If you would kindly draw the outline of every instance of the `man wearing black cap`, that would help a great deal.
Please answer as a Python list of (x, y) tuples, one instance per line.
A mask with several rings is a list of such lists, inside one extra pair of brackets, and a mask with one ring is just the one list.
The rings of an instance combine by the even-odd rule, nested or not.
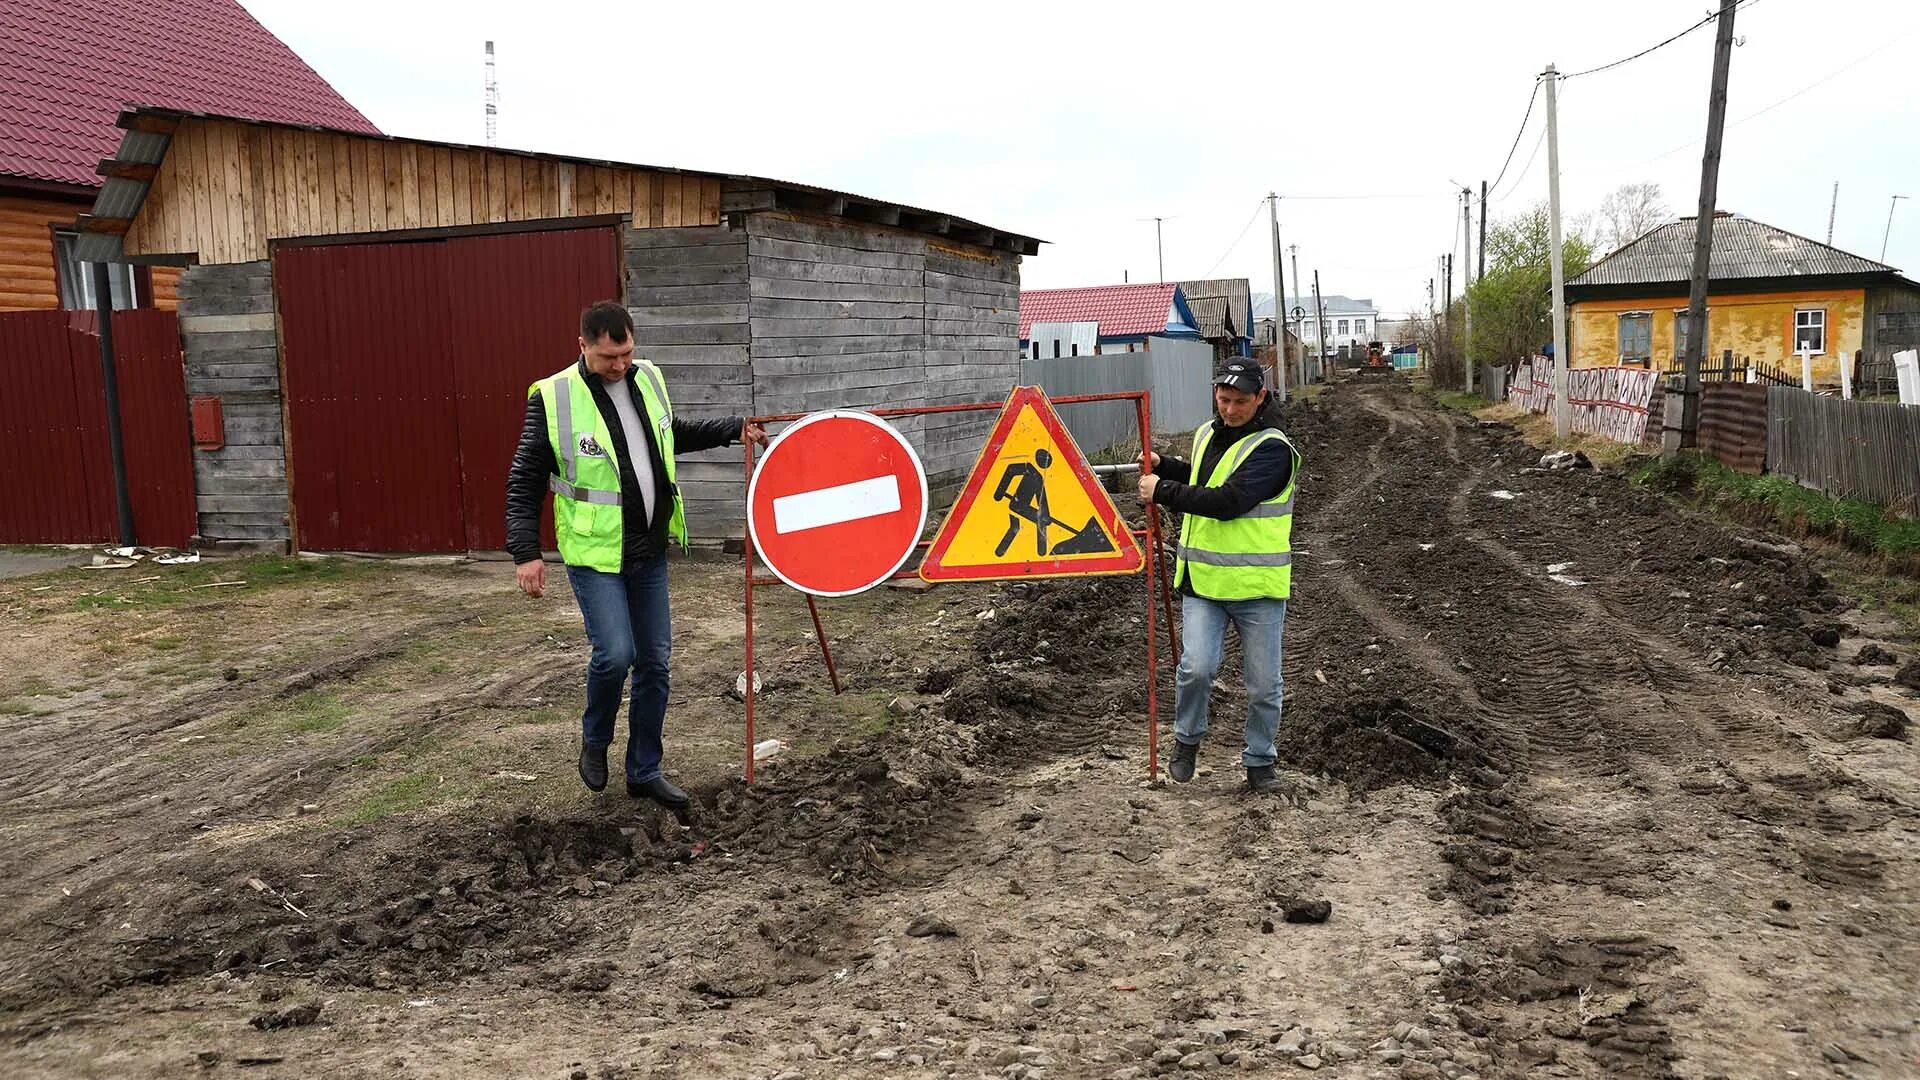
[(1207, 730), (1211, 687), (1222, 660), (1228, 624), (1239, 629), (1249, 706), (1242, 757), (1250, 789), (1262, 793), (1283, 792), (1286, 786), (1275, 776), (1275, 741), (1282, 703), (1282, 640), (1291, 566), (1290, 534), (1300, 455), (1269, 416), (1264, 374), (1255, 360), (1234, 359), (1214, 378), (1215, 417), (1195, 432), (1191, 462), (1151, 454), (1152, 473), (1141, 475), (1139, 497), (1183, 514), (1174, 581), (1182, 597), (1182, 654), (1177, 673), (1175, 743), (1168, 774), (1178, 783), (1191, 781), (1199, 748)]

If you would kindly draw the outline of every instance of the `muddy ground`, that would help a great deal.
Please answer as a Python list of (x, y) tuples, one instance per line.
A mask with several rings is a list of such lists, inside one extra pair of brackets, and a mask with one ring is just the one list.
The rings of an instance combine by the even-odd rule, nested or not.
[[(829, 693), (804, 608), (788, 593), (762, 596), (763, 736), (790, 743), (749, 790), (740, 783), (738, 564), (677, 563), (670, 766), (700, 800), (692, 829), (614, 792), (594, 797), (571, 774), (584, 647), (570, 597), (518, 598), (507, 567), (290, 560), (36, 574), (0, 587), (0, 1076), (1121, 1077), (1227, 1070), (1363, 1077), (1904, 1077), (1920, 1075), (1920, 776), (1904, 723), (1917, 706), (1913, 607), (1887, 602), (1902, 586), (1756, 531), (1714, 524), (1606, 474), (1529, 472), (1540, 452), (1396, 384), (1338, 387), (1288, 415), (1304, 454), (1282, 743), (1295, 798), (1254, 798), (1239, 791), (1237, 679), (1223, 674), (1201, 777), (1187, 787), (1145, 784), (1144, 592), (1139, 578), (875, 593), (823, 606), (848, 693)], [(1170, 655), (1161, 655), (1160, 711), (1171, 722)]]

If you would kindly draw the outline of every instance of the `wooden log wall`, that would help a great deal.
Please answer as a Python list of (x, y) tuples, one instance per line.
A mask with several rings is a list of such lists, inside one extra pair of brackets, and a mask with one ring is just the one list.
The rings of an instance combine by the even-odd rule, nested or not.
[(187, 118), (179, 122), (144, 204), (123, 237), (128, 255), (197, 254), (202, 265), (246, 263), (265, 259), (272, 239), (397, 231), (628, 213), (637, 227), (677, 227), (720, 223), (720, 180), (640, 168), (561, 161), (527, 155), (230, 121)]
[[(689, 418), (956, 403), (1003, 399), (1018, 379), (1018, 256), (911, 232), (849, 220), (760, 212), (745, 215), (741, 227), (630, 230), (626, 240), (629, 308), (635, 318), (639, 352), (663, 367), (677, 410)], [(729, 449), (682, 457), (679, 470), (693, 536), (709, 539), (741, 535), (744, 487), (739, 450)], [(895, 422), (920, 452), (934, 489), (949, 494), (963, 480), (986, 437), (995, 413), (905, 418)]]
[(61, 306), (51, 225), (71, 226), (77, 214), (88, 210), (88, 203), (35, 196), (0, 194), (0, 310), (33, 309), (55, 309)]
[(258, 262), (188, 268), (179, 281), (180, 317), (187, 395), (219, 394), (224, 412), (225, 446), (219, 450), (194, 450), (199, 538), (211, 546), (282, 547), (288, 539), (288, 488), (284, 447), (282, 402), (270, 263)]
[[(636, 352), (662, 367), (675, 411), (691, 419), (753, 414), (753, 379), (749, 359), (747, 236), (746, 231), (718, 226), (626, 230), (627, 304), (635, 322)], [(701, 538), (740, 536), (743, 530), (742, 456), (738, 447), (678, 456), (678, 477), (692, 535)]]

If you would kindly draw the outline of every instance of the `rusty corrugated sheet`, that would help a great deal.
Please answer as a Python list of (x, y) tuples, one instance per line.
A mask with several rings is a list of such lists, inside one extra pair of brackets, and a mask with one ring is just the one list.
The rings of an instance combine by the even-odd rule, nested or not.
[[(95, 312), (49, 310), (0, 313), (0, 348), (14, 392), (0, 394), (0, 445), (6, 446), (7, 464), (0, 471), (0, 543), (93, 543), (119, 538)], [(144, 544), (185, 546), (195, 526), (194, 494), (177, 319), (171, 311), (117, 311), (114, 318), (123, 433), (136, 536)]]
[(461, 238), (427, 242), (286, 248), (275, 256), (275, 288), (281, 316), (294, 518), (300, 547), (312, 550), (405, 551), (493, 550), (504, 546), (505, 479), (530, 383), (557, 370), (575, 354), (578, 315), (589, 303), (622, 295), (615, 231), (597, 228)]
[(1702, 383), (1698, 438), (1699, 449), (1737, 472), (1750, 475), (1760, 475), (1767, 461), (1768, 428), (1767, 386), (1756, 384), (1716, 381)]

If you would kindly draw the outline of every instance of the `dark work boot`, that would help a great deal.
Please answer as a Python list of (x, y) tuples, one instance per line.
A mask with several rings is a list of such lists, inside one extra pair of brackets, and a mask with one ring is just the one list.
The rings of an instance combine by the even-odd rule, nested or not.
[(1293, 797), (1292, 787), (1277, 776), (1275, 766), (1274, 765), (1247, 767), (1247, 781), (1249, 789), (1256, 794), (1275, 794)]
[(1173, 752), (1168, 767), (1168, 774), (1173, 781), (1185, 784), (1194, 778), (1199, 744), (1183, 744), (1176, 737)]
[(579, 760), (579, 775), (588, 788), (595, 792), (602, 792), (608, 784), (607, 750), (605, 746), (596, 747), (583, 744)]
[(690, 803), (690, 796), (662, 776), (657, 776), (652, 779), (638, 784), (629, 781), (627, 785), (628, 794), (632, 797), (651, 799), (678, 815), (685, 813)]

